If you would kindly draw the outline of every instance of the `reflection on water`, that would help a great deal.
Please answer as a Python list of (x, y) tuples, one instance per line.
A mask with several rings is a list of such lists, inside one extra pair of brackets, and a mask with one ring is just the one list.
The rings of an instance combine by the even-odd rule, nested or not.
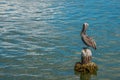
[(96, 71), (92, 73), (86, 72), (88, 73), (85, 73), (75, 72), (76, 75), (80, 77), (80, 80), (91, 80), (93, 76), (97, 76), (97, 71)]
[(87, 21), (90, 25), (87, 33), (91, 36), (93, 36), (97, 44), (98, 49), (95, 51), (93, 51), (93, 62), (99, 65), (99, 70), (96, 78), (103, 80), (107, 79), (114, 80), (119, 80), (120, 70), (119, 66), (120, 66), (119, 56), (120, 50), (119, 44), (120, 42), (120, 36), (119, 32), (120, 32), (119, 26), (120, 22), (120, 18), (119, 13), (120, 15), (119, 7), (120, 1), (116, 0), (106, 1), (102, 0), (96, 1), (91, 0), (87, 1), (83, 0), (73, 0), (75, 1), (69, 0), (28, 0), (0, 0), (0, 79), (3, 80), (41, 80), (39, 79), (46, 80), (79, 80), (79, 77), (74, 74), (73, 65), (74, 67), (75, 62), (80, 60), (80, 54), (75, 54), (80, 52), (81, 49), (84, 45), (81, 40), (79, 34), (81, 30), (82, 24)]

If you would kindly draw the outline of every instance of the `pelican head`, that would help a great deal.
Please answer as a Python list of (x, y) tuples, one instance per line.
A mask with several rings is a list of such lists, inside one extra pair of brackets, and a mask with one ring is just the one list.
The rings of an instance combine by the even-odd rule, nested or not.
[(86, 34), (86, 30), (89, 25), (88, 23), (84, 23), (83, 26), (83, 28), (81, 34), (84, 33), (82, 34)]
[(85, 29), (90, 25), (88, 23), (84, 23), (83, 26)]

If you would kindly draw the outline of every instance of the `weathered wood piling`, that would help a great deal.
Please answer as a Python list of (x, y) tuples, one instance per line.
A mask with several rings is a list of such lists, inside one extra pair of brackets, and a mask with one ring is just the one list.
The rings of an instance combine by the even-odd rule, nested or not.
[(93, 73), (96, 71), (97, 71), (98, 67), (97, 66), (94, 62), (91, 62), (92, 58), (92, 53), (90, 49), (85, 48), (80, 52), (82, 52), (81, 55), (81, 61), (80, 62), (76, 62), (75, 67), (74, 65), (74, 70), (78, 72), (83, 72), (84, 73), (88, 72), (92, 74)]

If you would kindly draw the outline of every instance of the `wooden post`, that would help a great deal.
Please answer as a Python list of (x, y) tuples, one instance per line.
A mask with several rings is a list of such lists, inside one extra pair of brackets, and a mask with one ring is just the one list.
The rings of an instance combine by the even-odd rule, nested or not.
[(92, 53), (90, 49), (85, 48), (82, 50), (81, 57), (81, 62), (76, 62), (74, 69), (75, 71), (80, 72), (88, 72), (92, 74), (96, 72), (98, 68), (96, 64), (90, 60), (92, 60)]
[(82, 64), (86, 64), (90, 62), (91, 62), (92, 58), (92, 53), (90, 49), (85, 48), (85, 49), (82, 50), (81, 58), (81, 62)]

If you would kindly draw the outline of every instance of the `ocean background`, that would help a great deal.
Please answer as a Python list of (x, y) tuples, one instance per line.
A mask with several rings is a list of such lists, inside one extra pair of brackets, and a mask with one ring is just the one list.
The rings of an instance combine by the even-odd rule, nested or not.
[(94, 50), (91, 48), (93, 55), (92, 61), (96, 63), (98, 67), (97, 75), (85, 75), (88, 80), (120, 80), (120, 0), (0, 0), (0, 80), (87, 80), (85, 79), (80, 79), (80, 74), (75, 75), (74, 66), (76, 62), (80, 61), (80, 54), (83, 47), (85, 46), (81, 40), (80, 36), (80, 32), (82, 28), (83, 23), (85, 22), (89, 23), (89, 26), (87, 32), (88, 35), (93, 37), (97, 44), (97, 50)]

